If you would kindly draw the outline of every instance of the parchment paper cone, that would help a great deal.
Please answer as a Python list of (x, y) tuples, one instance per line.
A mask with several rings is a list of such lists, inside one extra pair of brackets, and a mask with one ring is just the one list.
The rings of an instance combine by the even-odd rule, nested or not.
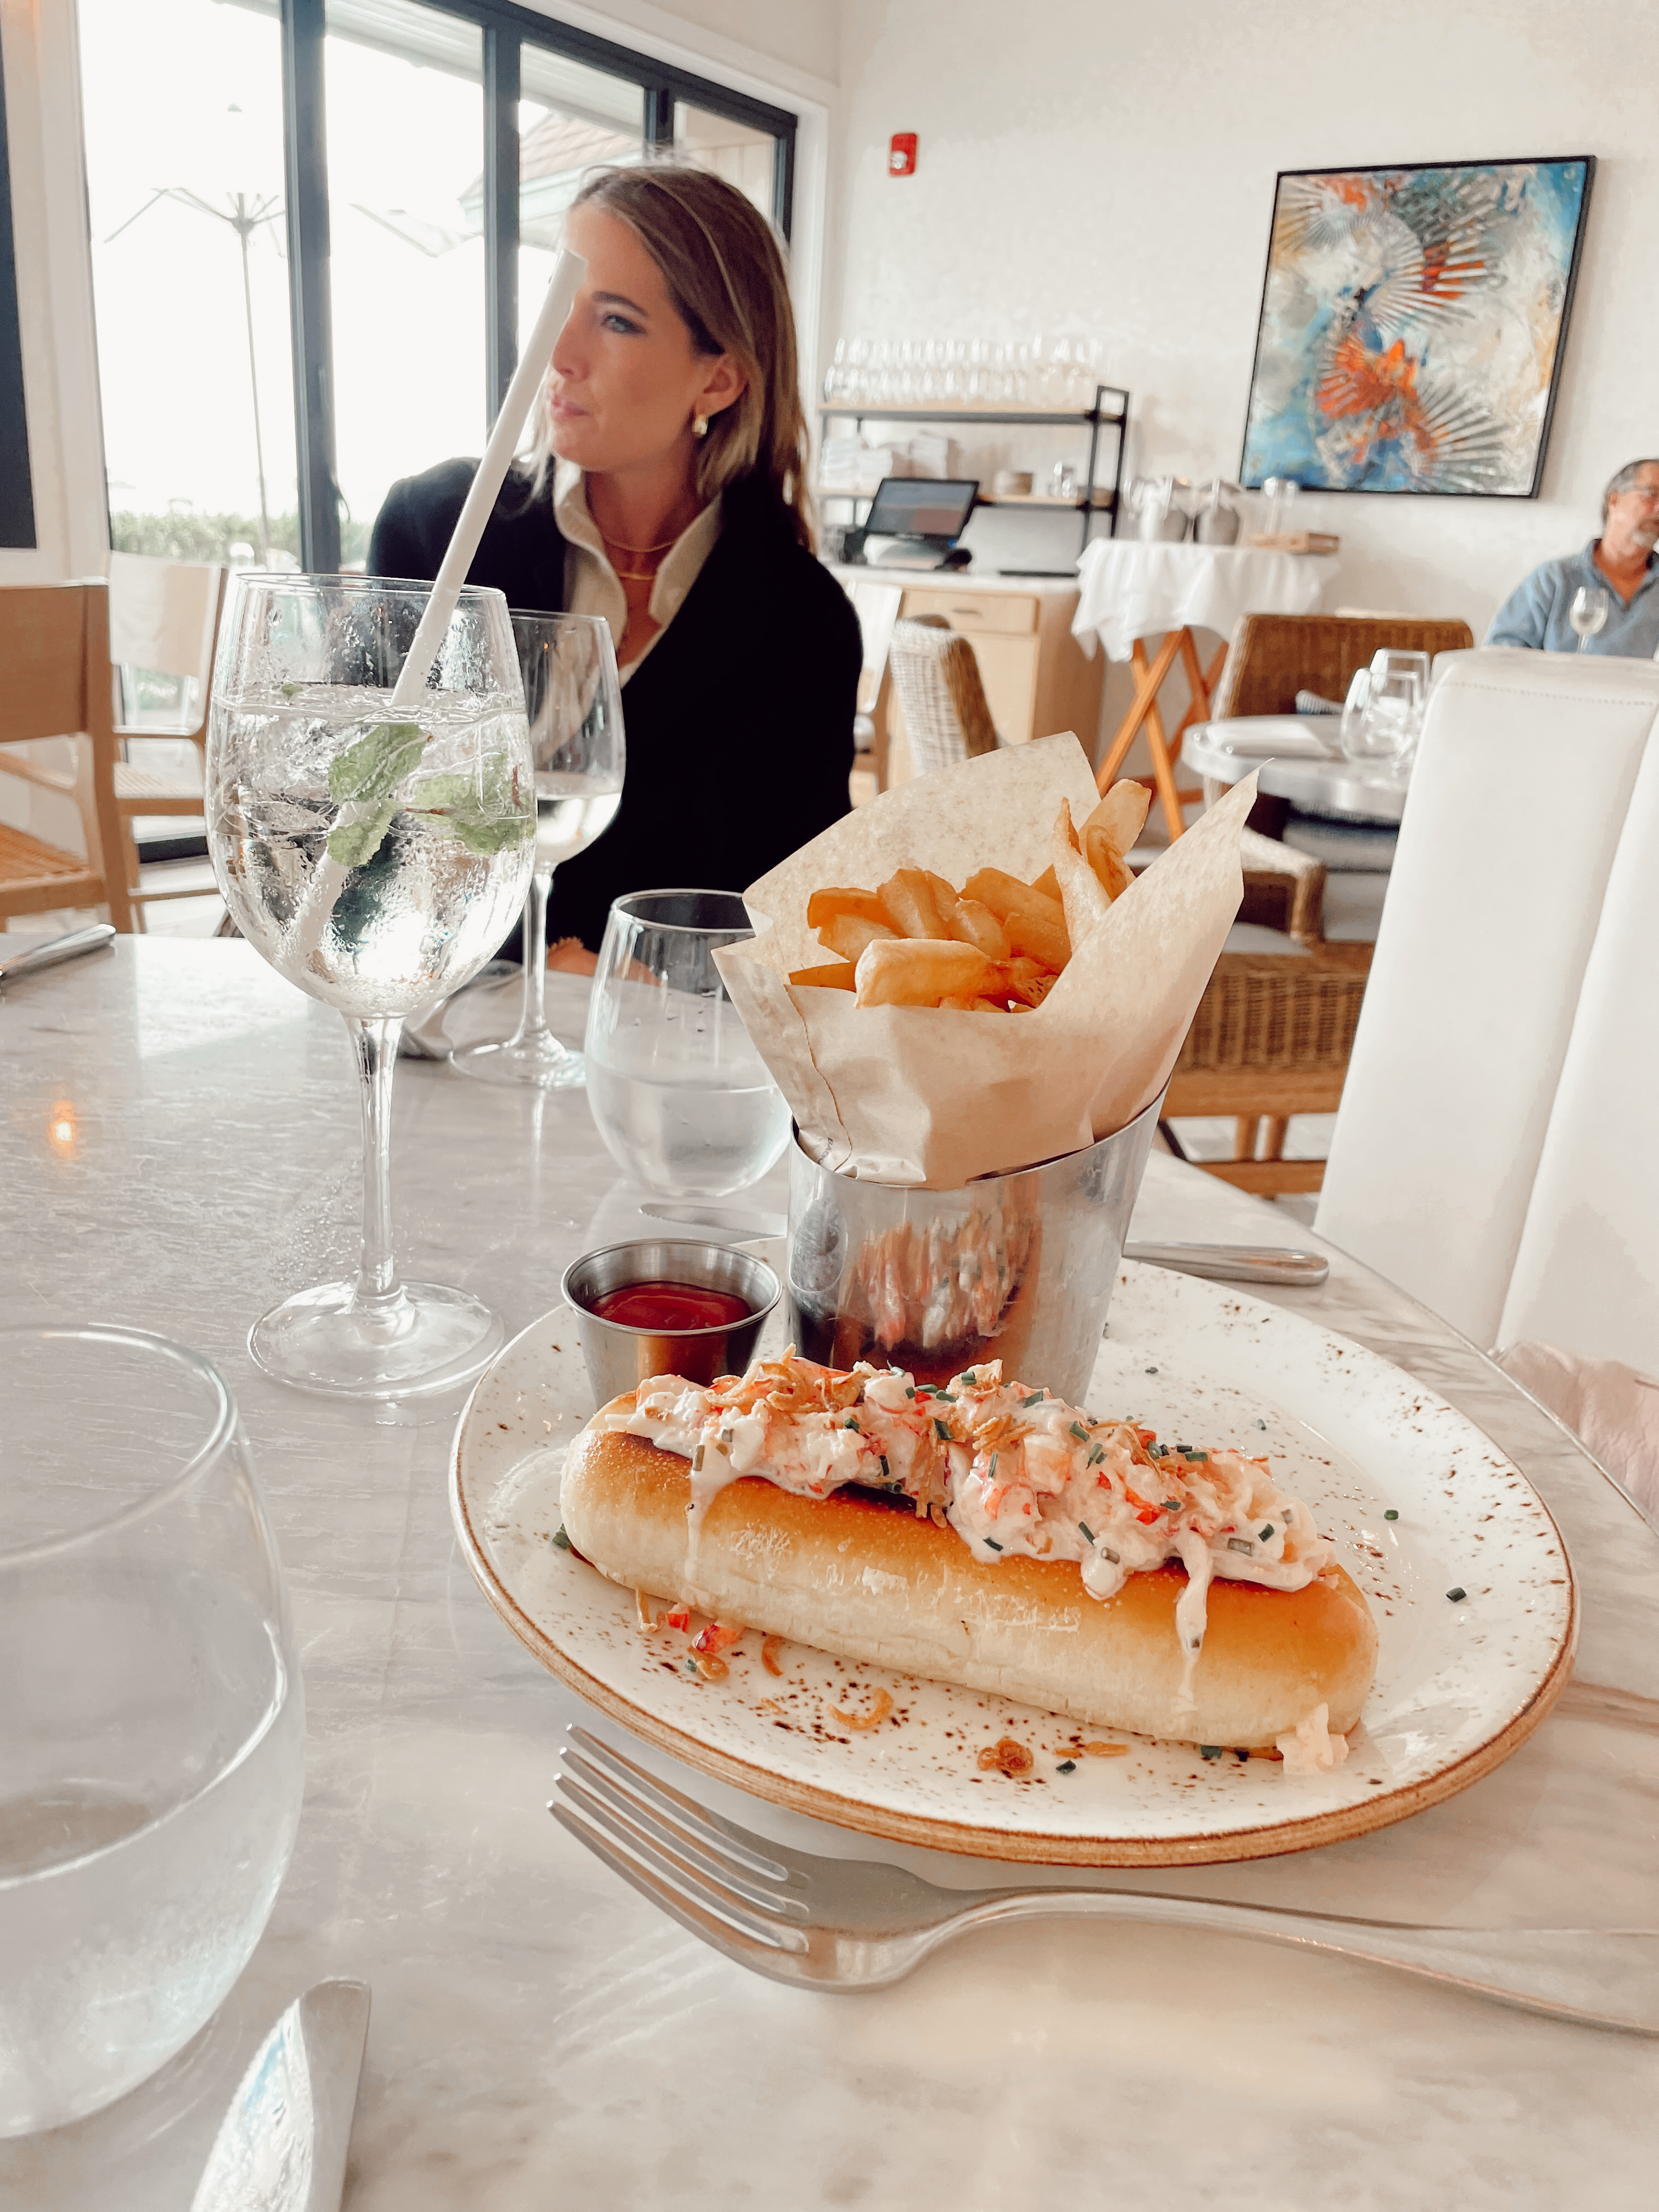
[(1050, 864), (1054, 823), (1063, 796), (1080, 823), (1097, 802), (1092, 774), (1083, 748), (1069, 732), (988, 755), (888, 791), (823, 832), (744, 891), (757, 938), (714, 955), (748, 1031), (791, 1107), (807, 1151), (828, 1167), (884, 1183), (953, 1189), (982, 1175), (1008, 1172), (1078, 1150), (1124, 1126), (1163, 1089), (1243, 896), (1238, 834), (1255, 797), (1255, 775), (1244, 779), (1115, 902), (1036, 1011), (1012, 1014), (855, 1005), (849, 993), (790, 986), (787, 972), (830, 959), (805, 920), (810, 893), (827, 885), (874, 887), (901, 866), (927, 867), (958, 885), (987, 864), (1031, 881)]

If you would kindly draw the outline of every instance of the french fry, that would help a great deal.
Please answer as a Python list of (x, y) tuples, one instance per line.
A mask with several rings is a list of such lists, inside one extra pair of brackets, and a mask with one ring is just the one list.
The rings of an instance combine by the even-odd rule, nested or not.
[(1039, 894), (1056, 902), (1060, 901), (1060, 891), (1054, 867), (1051, 865), (1037, 878), (1033, 880), (1031, 889)]
[(1097, 824), (1085, 829), (1083, 834), (1084, 855), (1090, 868), (1109, 899), (1115, 900), (1135, 880), (1108, 830)]
[(827, 924), (818, 928), (818, 936), (827, 950), (840, 956), (843, 961), (856, 963), (867, 945), (873, 941), (892, 938), (896, 933), (884, 922), (843, 912), (836, 914)]
[(1121, 780), (1115, 783), (1079, 828), (1085, 836), (1090, 829), (1103, 829), (1120, 857), (1127, 855), (1142, 832), (1152, 795), (1145, 786), (1133, 781)]
[(916, 939), (945, 939), (948, 934), (930, 878), (925, 870), (900, 870), (879, 887), (878, 894), (885, 920), (900, 937)]
[(948, 941), (879, 939), (870, 943), (857, 963), (856, 1001), (860, 1006), (898, 1005), (937, 1006), (944, 998), (989, 995), (998, 980), (998, 969), (976, 948)]
[(809, 928), (818, 930), (841, 915), (850, 915), (886, 926), (887, 917), (876, 892), (852, 887), (822, 889), (813, 893), (809, 901), (806, 917)]
[(953, 896), (952, 909), (945, 917), (948, 933), (954, 940), (975, 945), (994, 962), (1006, 962), (1012, 951), (1005, 928), (989, 909), (975, 899)]
[(1064, 968), (1071, 957), (1072, 946), (1064, 920), (1030, 908), (1012, 909), (1004, 919), (1004, 926), (1014, 954), (1032, 957), (1056, 973)]
[(1026, 957), (1017, 957), (1003, 965), (1000, 971), (1000, 988), (1007, 997), (1015, 999), (1026, 1006), (1034, 1007), (1040, 1004), (1057, 979), (1057, 972), (1040, 961)]
[(837, 989), (851, 992), (855, 988), (855, 967), (854, 963), (843, 961), (792, 971), (787, 978), (791, 985)]
[(1061, 889), (1067, 935), (1073, 947), (1082, 945), (1110, 909), (1111, 896), (1083, 854), (1073, 822), (1068, 799), (1062, 798), (1053, 832), (1054, 868)]

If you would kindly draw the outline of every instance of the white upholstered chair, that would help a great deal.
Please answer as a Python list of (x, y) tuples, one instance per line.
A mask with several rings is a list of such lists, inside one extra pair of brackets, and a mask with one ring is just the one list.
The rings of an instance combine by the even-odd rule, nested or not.
[[(1579, 1362), (1613, 1360), (1650, 1377), (1659, 1374), (1659, 666), (1642, 660), (1495, 649), (1454, 655), (1431, 696), (1316, 1219), (1318, 1231), (1412, 1292), (1484, 1348), (1542, 1343)], [(1614, 1468), (1659, 1509), (1659, 1466)]]

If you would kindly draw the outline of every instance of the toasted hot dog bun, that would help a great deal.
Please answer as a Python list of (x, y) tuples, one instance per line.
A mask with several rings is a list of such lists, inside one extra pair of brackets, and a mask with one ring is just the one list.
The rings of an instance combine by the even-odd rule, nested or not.
[(1101, 1727), (1231, 1747), (1269, 1747), (1326, 1704), (1333, 1735), (1354, 1726), (1374, 1672), (1377, 1634), (1362, 1592), (1339, 1565), (1295, 1593), (1218, 1578), (1209, 1586), (1205, 1642), (1189, 1675), (1173, 1616), (1187, 1578), (1178, 1565), (1130, 1575), (1116, 1596), (1102, 1602), (1085, 1591), (1077, 1564), (1011, 1557), (994, 1565), (978, 1562), (955, 1533), (862, 1492), (811, 1499), (753, 1476), (732, 1480), (710, 1503), (690, 1543), (689, 1462), (638, 1437), (590, 1424), (570, 1448), (561, 1492), (563, 1527), (575, 1550), (611, 1580), (840, 1656), (1004, 1696)]

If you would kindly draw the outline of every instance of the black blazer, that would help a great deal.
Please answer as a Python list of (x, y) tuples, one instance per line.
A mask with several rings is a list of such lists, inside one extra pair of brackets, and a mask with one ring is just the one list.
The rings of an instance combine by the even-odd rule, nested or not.
[[(780, 501), (750, 479), (725, 489), (720, 535), (685, 599), (623, 691), (628, 766), (622, 803), (610, 829), (591, 848), (558, 867), (550, 908), (549, 938), (575, 935), (597, 950), (611, 901), (635, 890), (684, 886), (739, 890), (847, 811), (861, 645), (856, 615), (835, 579), (799, 544)], [(514, 610), (562, 611), (566, 546), (553, 515), (550, 487), (532, 501), (524, 476), (514, 474), (489, 518), (467, 580), (501, 590)], [(459, 459), (393, 484), (374, 526), (368, 566), (372, 575), (434, 579), (477, 465)]]

